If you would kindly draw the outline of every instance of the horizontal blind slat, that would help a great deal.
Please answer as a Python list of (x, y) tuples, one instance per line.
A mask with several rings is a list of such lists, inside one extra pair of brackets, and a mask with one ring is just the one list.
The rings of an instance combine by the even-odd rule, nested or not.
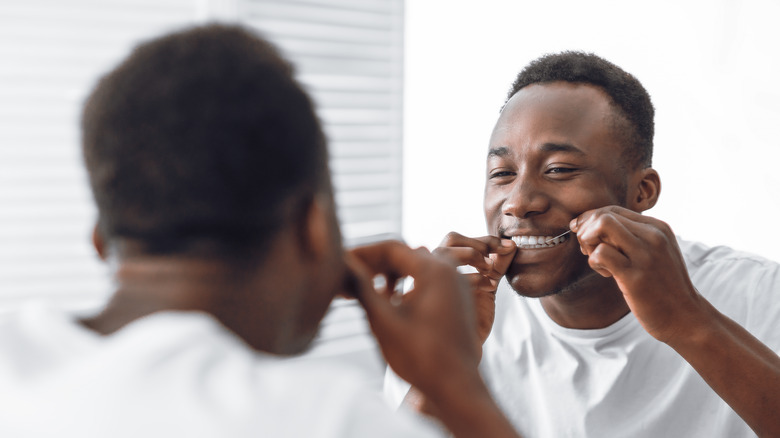
[[(389, 15), (398, 14), (403, 1), (401, 0), (262, 0), (263, 3), (281, 3), (288, 4), (315, 5), (339, 10), (356, 11), (383, 12)], [(244, 3), (255, 3), (251, 0)]]
[(382, 11), (373, 11), (339, 8), (334, 8), (328, 5), (320, 4), (311, 4), (292, 2), (247, 2), (242, 11), (245, 18), (251, 21), (257, 20), (272, 19), (324, 25), (333, 25), (345, 28), (351, 27), (384, 30), (393, 30), (393, 24), (387, 17), (387, 13)]

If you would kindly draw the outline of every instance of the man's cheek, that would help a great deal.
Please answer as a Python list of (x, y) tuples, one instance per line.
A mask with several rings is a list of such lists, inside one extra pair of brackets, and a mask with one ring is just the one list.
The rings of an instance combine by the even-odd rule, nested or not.
[(487, 223), (488, 233), (491, 235), (497, 235), (499, 234), (500, 224), (500, 217), (496, 216), (491, 216), (493, 217), (488, 217)]
[(485, 216), (487, 228), (489, 233), (493, 235), (497, 233), (498, 228), (500, 224), (500, 216), (497, 209), (486, 206), (485, 209)]

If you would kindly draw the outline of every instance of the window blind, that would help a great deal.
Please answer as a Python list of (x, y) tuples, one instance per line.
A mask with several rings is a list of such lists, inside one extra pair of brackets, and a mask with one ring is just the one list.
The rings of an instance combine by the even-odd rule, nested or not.
[(239, 3), (238, 15), (242, 21), (259, 30), (277, 45), (296, 65), (299, 80), (308, 88), (314, 98), (330, 144), (332, 167), (343, 234), (348, 241), (368, 235), (386, 233), (401, 233), (401, 142), (403, 54), (403, 3), (399, 1), (375, 0), (364, 1), (348, 0), (244, 0)]
[(98, 262), (90, 243), (90, 232), (96, 216), (81, 160), (78, 123), (82, 102), (98, 77), (122, 58), (139, 40), (194, 21), (197, 16), (196, 4), (190, 0), (113, 0), (109, 1), (89, 0), (0, 2), (0, 300), (2, 308), (11, 308), (30, 298), (52, 299), (70, 308), (88, 307), (103, 300), (109, 291), (109, 283), (104, 266)]
[[(401, 159), (403, 60), (403, 0), (101, 0), (30, 0), (0, 3), (0, 310), (13, 308), (29, 298), (51, 299), (71, 309), (89, 309), (104, 301), (111, 289), (106, 269), (96, 258), (90, 244), (90, 231), (96, 215), (80, 156), (78, 122), (82, 102), (100, 74), (112, 67), (141, 40), (194, 23), (215, 19), (236, 21), (253, 28), (275, 43), (295, 65), (298, 79), (312, 95), (329, 141), (338, 214), (347, 246), (379, 234), (401, 235)], [(312, 353), (323, 355), (342, 355), (373, 348), (361, 310), (351, 302), (335, 301)]]

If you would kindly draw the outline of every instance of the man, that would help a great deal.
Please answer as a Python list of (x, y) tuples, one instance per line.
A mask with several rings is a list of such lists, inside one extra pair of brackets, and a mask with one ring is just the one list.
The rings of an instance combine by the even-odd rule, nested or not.
[[(355, 295), (363, 305), (388, 363), (435, 402), (437, 417), (455, 436), (517, 436), (492, 399), (478, 373), (479, 349), (469, 292), (452, 266), (426, 252), (390, 242), (343, 252), (335, 213), (324, 137), (309, 99), (292, 77), (292, 70), (271, 45), (241, 28), (213, 25), (179, 32), (142, 45), (98, 83), (85, 105), (82, 122), (84, 157), (100, 218), (93, 238), (99, 255), (112, 263), (116, 291), (100, 314), (80, 319), (46, 306), (33, 306), (0, 322), (0, 436), (134, 437), (139, 436), (298, 437), (431, 436), (432, 428), (410, 415), (396, 414), (354, 381), (354, 370), (328, 367), (317, 362), (284, 359), (307, 349), (331, 300), (339, 293)], [(384, 274), (391, 291), (397, 277), (413, 276), (416, 288), (396, 305), (387, 291), (375, 292), (372, 278)]]
[[(595, 55), (567, 51), (537, 59), (518, 75), (490, 138), (484, 206), (490, 235), (473, 239), (451, 232), (437, 251), (479, 271), (468, 275), (479, 295), (481, 337), (486, 339), (481, 367), (490, 388), (518, 431), (526, 437), (630, 437), (697, 436), (705, 437), (780, 436), (780, 357), (780, 269), (776, 263), (725, 248), (712, 248), (677, 240), (667, 224), (640, 213), (654, 206), (661, 190), (659, 175), (651, 166), (654, 111), (648, 94), (634, 77)], [(385, 386), (398, 401), (407, 389), (390, 374)], [(415, 398), (412, 390), (407, 401), (426, 411), (425, 398)]]

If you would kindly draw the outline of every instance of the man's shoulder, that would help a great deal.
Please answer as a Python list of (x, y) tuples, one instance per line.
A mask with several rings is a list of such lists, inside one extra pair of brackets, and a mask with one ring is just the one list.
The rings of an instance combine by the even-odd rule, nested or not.
[[(83, 328), (68, 313), (49, 308), (37, 308), (5, 315), (0, 321), (0, 339), (10, 340), (1, 350), (6, 359), (0, 358), (0, 406), (4, 408), (2, 417), (46, 419), (32, 429), (14, 421), (0, 422), (0, 436), (7, 436), (2, 431), (25, 432), (8, 436), (44, 436), (49, 431), (76, 432), (69, 427), (78, 422), (90, 423), (95, 436), (175, 435), (202, 436), (254, 436), (258, 433), (276, 436), (370, 436), (375, 425), (381, 425), (377, 436), (417, 436), (417, 424), (407, 419), (398, 418), (384, 402), (378, 392), (369, 390), (351, 366), (327, 360), (284, 358), (254, 351), (208, 315), (189, 312), (156, 314), (139, 320), (108, 337), (100, 337)], [(119, 423), (133, 424), (117, 435), (113, 429)], [(122, 400), (121, 407), (105, 400)], [(40, 362), (40, 367), (29, 366)]]
[(733, 249), (725, 246), (710, 246), (697, 242), (686, 241), (678, 237), (678, 242), (684, 257), (690, 278), (697, 290), (717, 308), (758, 336), (767, 331), (774, 330), (771, 326), (780, 314), (780, 264), (758, 255)]
[(780, 285), (780, 264), (756, 254), (743, 251), (736, 250), (726, 246), (711, 246), (698, 242), (688, 241), (678, 237), (677, 239), (686, 264), (687, 269), (692, 280), (697, 287), (701, 284), (710, 288), (736, 287), (740, 288), (747, 287), (760, 292), (764, 289), (773, 289)]
[(712, 246), (699, 242), (686, 240), (676, 235), (677, 241), (689, 270), (707, 265), (736, 263), (734, 262), (743, 263), (748, 266), (752, 265), (758, 268), (762, 267), (772, 269), (777, 269), (779, 265), (775, 262), (759, 255), (744, 251), (737, 250), (727, 246), (721, 245)]

